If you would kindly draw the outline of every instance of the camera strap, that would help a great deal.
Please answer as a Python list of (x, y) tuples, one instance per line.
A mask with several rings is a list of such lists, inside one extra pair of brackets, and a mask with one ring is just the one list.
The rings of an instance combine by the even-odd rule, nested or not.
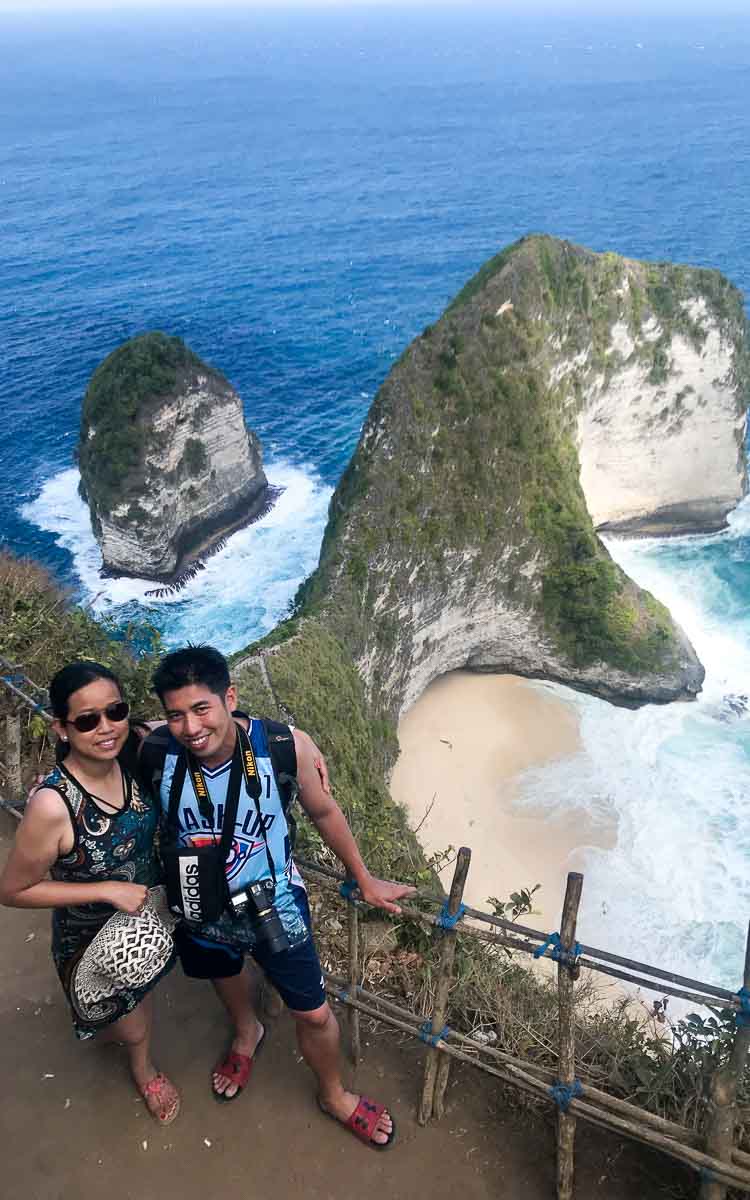
[[(269, 871), (275, 887), (276, 874), (268, 843), (264, 817), (260, 807), (262, 786), (257, 768), (257, 763), (249, 736), (242, 726), (236, 723), (237, 737), (232, 759), (224, 809), (219, 847), (223, 862), (227, 861), (233, 840), (242, 780), (254, 803), (258, 826), (264, 843)], [(185, 777), (189, 769), (192, 784), (201, 816), (210, 823), (215, 845), (216, 839), (214, 828), (215, 814), (204, 773), (199, 760), (183, 747), (177, 759), (171, 783), (167, 821), (168, 828), (173, 831), (178, 828), (178, 813)]]
[(276, 874), (272, 856), (269, 848), (264, 816), (260, 807), (260, 798), (262, 794), (262, 786), (257, 768), (257, 763), (249, 735), (241, 725), (237, 724), (238, 743), (242, 751), (242, 763), (246, 789), (253, 800), (259, 827), (264, 843), (269, 871), (275, 890), (276, 882)]

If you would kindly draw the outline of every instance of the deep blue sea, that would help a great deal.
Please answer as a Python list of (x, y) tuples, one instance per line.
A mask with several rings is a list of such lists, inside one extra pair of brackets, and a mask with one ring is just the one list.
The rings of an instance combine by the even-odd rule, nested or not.
[[(200, 635), (231, 651), (273, 626), (317, 558), (328, 500), (356, 442), (371, 399), (397, 356), (491, 254), (528, 231), (546, 231), (604, 251), (715, 266), (750, 293), (747, 205), (750, 188), (750, 16), (614, 16), (516, 12), (462, 8), (186, 12), (0, 17), (0, 418), (3, 430), (0, 511), (3, 544), (43, 560), (83, 601), (123, 619), (146, 614), (173, 644)], [(749, 761), (750, 718), (726, 720), (725, 694), (750, 692), (750, 512), (741, 508), (728, 532), (713, 538), (612, 545), (626, 569), (668, 603), (690, 634), (709, 672), (699, 704), (630, 713), (566, 692), (581, 714), (584, 752), (529, 779), (524, 793), (533, 804), (585, 805), (618, 818), (618, 846), (588, 854), (582, 933), (586, 939), (737, 984), (750, 905)], [(81, 398), (92, 370), (120, 341), (151, 328), (179, 335), (234, 382), (263, 445), (268, 476), (287, 490), (268, 518), (235, 536), (188, 588), (169, 604), (144, 601), (147, 582), (103, 580), (73, 464)]]

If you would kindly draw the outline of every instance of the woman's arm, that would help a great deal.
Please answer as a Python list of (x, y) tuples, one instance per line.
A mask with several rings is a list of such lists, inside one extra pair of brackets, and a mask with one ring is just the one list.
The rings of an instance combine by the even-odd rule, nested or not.
[(141, 885), (109, 880), (87, 883), (71, 883), (51, 881), (45, 878), (54, 861), (71, 850), (71, 826), (69, 814), (60, 796), (52, 788), (40, 788), (30, 799), (16, 835), (15, 843), (0, 879), (0, 903), (10, 907), (33, 908), (63, 907), (95, 903), (107, 903), (126, 912), (135, 912), (146, 898), (147, 889)]

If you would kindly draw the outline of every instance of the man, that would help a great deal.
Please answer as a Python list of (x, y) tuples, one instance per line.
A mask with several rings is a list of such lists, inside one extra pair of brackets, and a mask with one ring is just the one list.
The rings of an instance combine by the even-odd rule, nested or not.
[[(251, 1005), (249, 984), (244, 971), (244, 953), (250, 952), (280, 993), (295, 1022), (300, 1053), (317, 1077), (319, 1107), (374, 1148), (386, 1148), (394, 1139), (393, 1121), (385, 1108), (344, 1089), (340, 1071), (338, 1023), (325, 998), (321, 969), (311, 934), (306, 892), (291, 856), (289, 832), (262, 722), (233, 714), (238, 699), (224, 657), (210, 646), (197, 646), (167, 654), (156, 671), (152, 682), (165, 710), (170, 739), (163, 764), (159, 795), (165, 819), (171, 809), (179, 843), (185, 847), (214, 846), (221, 837), (223, 816), (232, 787), (239, 791), (233, 842), (225, 865), (230, 904), (215, 921), (181, 925), (178, 943), (183, 968), (189, 977), (210, 978), (233, 1023), (234, 1035), (230, 1050), (213, 1073), (213, 1090), (218, 1099), (233, 1100), (243, 1088), (266, 1033)], [(397, 900), (415, 889), (377, 879), (368, 872), (343, 814), (327, 790), (327, 778), (313, 741), (297, 728), (293, 732), (300, 803), (368, 903), (398, 914)], [(271, 942), (259, 934), (258, 909), (249, 890), (261, 880), (270, 880), (274, 908), (283, 929)], [(251, 774), (232, 784), (237, 743), (238, 763), (250, 745)], [(201, 814), (199, 800), (203, 788), (211, 800)], [(254, 778), (261, 784), (253, 798)]]

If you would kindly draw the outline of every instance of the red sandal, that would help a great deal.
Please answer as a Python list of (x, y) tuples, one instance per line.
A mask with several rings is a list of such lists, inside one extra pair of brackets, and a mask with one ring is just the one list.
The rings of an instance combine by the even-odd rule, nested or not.
[(180, 1095), (176, 1088), (163, 1074), (159, 1073), (140, 1089), (150, 1115), (161, 1125), (165, 1126), (171, 1124), (179, 1114), (181, 1103)]
[(218, 1092), (212, 1087), (213, 1096), (217, 1101), (226, 1103), (237, 1099), (248, 1083), (254, 1062), (261, 1048), (266, 1035), (265, 1027), (251, 1057), (230, 1049), (223, 1060), (214, 1067), (213, 1075), (219, 1074), (229, 1079), (231, 1084), (235, 1085), (237, 1090), (230, 1096)]
[(378, 1142), (372, 1139), (380, 1117), (386, 1110), (386, 1106), (380, 1103), (372, 1101), (361, 1095), (357, 1105), (347, 1121), (340, 1121), (336, 1116), (323, 1106), (319, 1098), (317, 1103), (323, 1113), (335, 1120), (365, 1144), (378, 1151), (387, 1150), (395, 1141), (396, 1127), (391, 1114), (392, 1128), (386, 1142)]

